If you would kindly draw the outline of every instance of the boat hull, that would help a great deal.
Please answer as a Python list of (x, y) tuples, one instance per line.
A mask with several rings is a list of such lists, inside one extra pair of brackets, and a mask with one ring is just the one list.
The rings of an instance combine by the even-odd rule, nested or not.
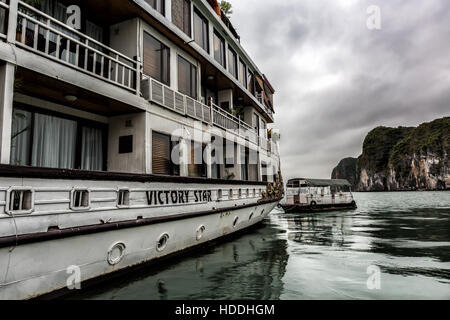
[[(5, 275), (6, 281), (0, 285), (0, 299), (28, 299), (72, 286), (76, 287), (77, 274), (82, 286), (84, 281), (109, 274), (136, 265), (144, 263), (192, 248), (248, 228), (263, 221), (279, 201), (275, 201), (241, 207), (230, 210), (159, 223), (153, 223), (136, 227), (129, 227), (116, 230), (83, 234), (46, 241), (42, 241), (20, 245), (16, 247), (4, 247), (0, 249), (2, 260), (0, 272)], [(110, 262), (122, 254), (112, 252), (117, 244), (124, 245), (124, 255), (117, 264)], [(163, 250), (158, 250), (158, 239), (167, 234), (169, 237)], [(199, 240), (198, 233), (201, 226), (205, 227)]]

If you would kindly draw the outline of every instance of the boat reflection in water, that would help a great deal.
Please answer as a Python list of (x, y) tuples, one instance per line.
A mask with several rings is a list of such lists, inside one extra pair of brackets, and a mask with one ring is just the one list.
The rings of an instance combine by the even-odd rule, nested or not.
[(248, 233), (234, 238), (229, 242), (222, 243), (216, 246), (189, 253), (185, 256), (156, 266), (149, 266), (70, 296), (67, 298), (74, 299), (187, 299), (278, 299), (283, 291), (283, 279), (288, 261), (287, 242), (283, 237), (286, 232), (269, 223), (260, 226)]
[[(356, 193), (355, 198), (359, 205), (357, 210), (331, 212), (316, 214), (286, 214), (276, 208), (265, 221), (263, 226), (219, 245), (193, 252), (172, 262), (145, 268), (108, 283), (106, 287), (102, 285), (78, 293), (74, 298), (106, 299), (450, 299), (450, 199), (447, 193)], [(380, 288), (370, 289), (367, 284), (370, 270), (380, 270)]]

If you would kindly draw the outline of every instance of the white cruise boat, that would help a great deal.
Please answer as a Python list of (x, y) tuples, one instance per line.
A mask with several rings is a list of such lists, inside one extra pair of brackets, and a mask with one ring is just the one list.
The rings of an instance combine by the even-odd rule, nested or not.
[(85, 281), (180, 252), (250, 227), (262, 221), (278, 203), (283, 195), (279, 153), (279, 135), (266, 128), (273, 122), (273, 87), (241, 46), (239, 36), (215, 0), (44, 0), (34, 1), (0, 0), (0, 299), (28, 299), (63, 289), (79, 288)]

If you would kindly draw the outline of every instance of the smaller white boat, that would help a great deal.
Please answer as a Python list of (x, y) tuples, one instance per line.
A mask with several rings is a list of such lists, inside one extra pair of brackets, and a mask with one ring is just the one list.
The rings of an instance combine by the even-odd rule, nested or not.
[(330, 180), (320, 179), (308, 179), (302, 178), (298, 179), (292, 179), (287, 182), (286, 199), (285, 204), (280, 204), (286, 213), (305, 212), (327, 211), (347, 209), (356, 209), (357, 206), (351, 191), (351, 185), (347, 180), (341, 179), (334, 179)]

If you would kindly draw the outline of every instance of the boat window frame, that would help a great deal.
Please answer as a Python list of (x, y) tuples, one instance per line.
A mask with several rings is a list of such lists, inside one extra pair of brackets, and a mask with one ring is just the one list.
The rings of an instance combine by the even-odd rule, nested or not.
[[(32, 150), (34, 142), (33, 132), (34, 128), (35, 114), (38, 113), (40, 114), (77, 122), (75, 164), (73, 170), (77, 170), (90, 171), (81, 169), (82, 155), (82, 127), (96, 128), (102, 130), (102, 146), (104, 157), (103, 156), (102, 170), (99, 172), (106, 172), (107, 170), (108, 157), (107, 157), (109, 149), (108, 143), (109, 131), (109, 125), (105, 123), (68, 114), (51, 110), (36, 106), (14, 101), (12, 110), (14, 114), (15, 109), (20, 109), (31, 113), (31, 123), (30, 132), (29, 155), (26, 166), (35, 167), (31, 165), (32, 161)], [(60, 168), (51, 168), (54, 169), (62, 169)]]

